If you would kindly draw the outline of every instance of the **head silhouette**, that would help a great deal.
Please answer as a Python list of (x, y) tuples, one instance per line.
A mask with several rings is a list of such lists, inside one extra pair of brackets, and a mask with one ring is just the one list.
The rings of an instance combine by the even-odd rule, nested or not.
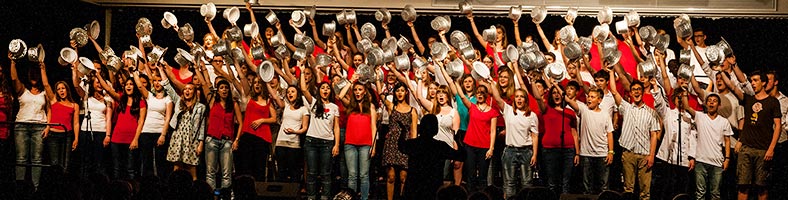
[(421, 136), (431, 138), (435, 136), (437, 134), (438, 130), (438, 123), (437, 118), (435, 115), (431, 114), (426, 114), (428, 115), (423, 116), (420, 123), (418, 127), (418, 132), (419, 132)]

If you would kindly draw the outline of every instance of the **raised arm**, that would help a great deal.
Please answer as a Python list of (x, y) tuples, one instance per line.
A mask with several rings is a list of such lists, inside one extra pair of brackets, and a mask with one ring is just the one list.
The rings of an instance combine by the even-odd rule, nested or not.
[(621, 105), (622, 97), (617, 90), (617, 89), (613, 72), (609, 70), (610, 76), (609, 84), (610, 90), (614, 97), (616, 105)]
[(500, 93), (498, 89), (498, 84), (496, 83), (489, 83), (485, 80), (482, 80), (478, 82), (480, 83), (478, 84), (483, 85), (489, 88), (493, 95), (493, 97), (498, 107), (499, 108), (503, 109), (505, 107), (506, 103), (501, 97)]
[(133, 71), (133, 79), (136, 86), (139, 90), (141, 93), (143, 97), (147, 99), (150, 92), (149, 91), (146, 87), (143, 86), (140, 80), (139, 75), (139, 71), (135, 71), (134, 73)]
[[(80, 86), (81, 79), (79, 78), (83, 75), (77, 70), (77, 68), (73, 66), (73, 63), (71, 68), (72, 70), (72, 85), (76, 88), (76, 92), (80, 99), (81, 100), (85, 99), (86, 93), (86, 91), (81, 87)], [(92, 84), (92, 80), (91, 82), (89, 78), (87, 84)]]
[(472, 29), (473, 33), (477, 39), (483, 47), (487, 47), (488, 45), (488, 43), (481, 34), (480, 34), (474, 21), (474, 18), (472, 13), (468, 13), (466, 17), (470, 22)]
[(734, 85), (733, 84), (727, 75), (728, 74), (722, 73), (721, 76), (724, 82), (737, 98), (739, 101), (743, 101), (744, 99), (744, 93), (740, 87)]
[[(554, 49), (553, 45), (552, 44), (546, 36), (540, 24), (538, 23), (534, 24), (536, 25), (537, 31), (545, 47), (547, 51)], [(602, 55), (601, 53), (600, 55)]]
[(519, 18), (517, 19), (513, 19), (514, 30), (514, 34), (516, 42), (515, 46), (520, 46), (518, 45), (522, 44), (522, 41), (519, 28)]
[(694, 120), (696, 114), (696, 110), (695, 110), (690, 106), (688, 102), (688, 98), (687, 95), (682, 95), (681, 100), (682, 101), (682, 105), (683, 109), (687, 111), (691, 116)]
[(186, 85), (179, 80), (178, 80), (175, 75), (172, 71), (172, 67), (169, 65), (165, 63), (164, 65), (164, 69), (163, 71), (170, 81), (176, 90), (181, 91), (185, 86)]
[[(311, 27), (312, 31), (312, 37), (316, 45), (317, 46), (323, 49), (327, 49), (326, 43), (321, 39), (320, 40), (320, 36), (318, 33), (316, 24), (314, 20), (315, 19), (308, 19), (308, 21)], [(293, 24), (292, 20), (291, 19), (291, 24)], [(297, 28), (294, 26), (295, 29), (299, 29)]]
[(384, 30), (386, 37), (387, 38), (393, 37), (392, 36), (389, 30), (388, 23), (382, 23), (381, 25)]
[(10, 70), (10, 75), (13, 82), (13, 86), (17, 96), (21, 96), (24, 92), (25, 88), (23, 84), (18, 77), (16, 67), (16, 62), (12, 59), (11, 58), (11, 54), (9, 51), (8, 57), (10, 61), (11, 65)]
[(351, 103), (350, 102), (349, 98), (351, 98), (351, 97), (347, 97), (345, 96), (352, 87), (353, 83), (358, 79), (358, 75), (354, 74), (349, 81), (349, 85), (348, 83), (345, 87), (343, 87), (339, 93), (336, 98), (340, 99), (345, 106), (347, 106)]
[[(305, 80), (305, 76), (300, 76), (299, 79), (300, 80), (299, 83), (300, 89), (302, 92), (307, 101), (307, 104), (313, 101), (313, 97), (309, 90), (310, 89), (308, 84), (307, 84)], [(323, 102), (317, 101), (315, 102), (317, 103), (321, 103)]]
[[(466, 96), (462, 90), (459, 90), (458, 93), (459, 93), (458, 96), (460, 96), (460, 99), (464, 106), (468, 107), (468, 108), (472, 107), (473, 104), (472, 103)], [(458, 87), (457, 89), (459, 89)]]
[(251, 21), (256, 23), (257, 21), (251, 4), (248, 0), (245, 4), (245, 6), (247, 10), (250, 14)]
[(52, 88), (49, 83), (48, 77), (46, 71), (46, 66), (44, 62), (39, 63), (39, 65), (41, 72), (41, 79), (42, 84), (45, 89), (45, 94), (48, 100), (55, 100), (55, 96), (56, 96), (52, 89)]
[(694, 73), (690, 79), (692, 89), (697, 93), (701, 100), (701, 102), (704, 102), (705, 98), (708, 93), (703, 88), (702, 90), (699, 84), (695, 78)]
[(211, 19), (210, 21), (208, 17), (204, 17), (206, 18), (204, 19), (211, 35), (215, 38), (218, 39), (222, 38), (220, 37), (219, 37), (212, 24)]
[(269, 91), (271, 98), (268, 99), (273, 99), (276, 104), (280, 107), (284, 108), (285, 107), (285, 103), (281, 97), (280, 99), (279, 91), (272, 87), (271, 86), (270, 84), (266, 83), (265, 86)]
[(421, 41), (419, 37), (413, 22), (407, 22), (407, 24), (410, 28), (412, 34), (413, 40), (418, 50), (420, 55), (422, 55), (425, 53), (426, 49), (424, 45)]

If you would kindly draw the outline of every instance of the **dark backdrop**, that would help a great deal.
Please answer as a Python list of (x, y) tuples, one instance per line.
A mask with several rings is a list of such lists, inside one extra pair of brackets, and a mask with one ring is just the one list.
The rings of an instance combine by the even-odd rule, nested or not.
[[(55, 1), (51, 0), (32, 1), (20, 0), (11, 0), (0, 4), (0, 28), (0, 45), (6, 45), (12, 39), (23, 39), (30, 47), (42, 42), (46, 50), (49, 75), (53, 82), (70, 78), (70, 70), (57, 64), (56, 58), (61, 48), (68, 46), (68, 32), (75, 27), (81, 27), (93, 20), (98, 20), (104, 29), (104, 15), (107, 8), (112, 13), (111, 36), (110, 44), (117, 54), (121, 54), (128, 46), (137, 44), (134, 29), (137, 19), (147, 17), (152, 21), (154, 28), (152, 39), (158, 45), (170, 48), (165, 58), (171, 63), (176, 48), (186, 48), (185, 44), (177, 38), (175, 31), (163, 29), (159, 23), (165, 10), (172, 12), (177, 16), (180, 25), (190, 23), (195, 31), (195, 40), (199, 41), (208, 30), (198, 9), (121, 7), (104, 8), (95, 5), (74, 0)], [(780, 82), (785, 83), (788, 76), (786, 72), (788, 50), (788, 19), (736, 18), (712, 19), (708, 18), (692, 18), (693, 27), (706, 29), (707, 44), (716, 44), (722, 35), (731, 44), (737, 56), (737, 61), (746, 73), (758, 69), (774, 69), (781, 75)], [(675, 35), (672, 25), (673, 17), (642, 17), (641, 25), (651, 25), (659, 29), (665, 29), (670, 35)], [(501, 24), (511, 29), (512, 21), (502, 12), (499, 17), (477, 16), (476, 22), (480, 30), (495, 24)], [(554, 31), (566, 25), (562, 17), (552, 14), (541, 24), (548, 38), (552, 38)], [(436, 33), (429, 24), (433, 17), (423, 14), (417, 18), (416, 27), (424, 43), (427, 37)], [(578, 17), (575, 24), (578, 35), (590, 35), (592, 28), (599, 23), (593, 17)], [(393, 36), (401, 35), (411, 38), (410, 30), (395, 11), (392, 21), (389, 26)], [(532, 35), (537, 43), (542, 43), (529, 16), (526, 11), (520, 22), (521, 36)], [(452, 30), (461, 30), (473, 35), (468, 21), (464, 16), (456, 15), (452, 17)], [(292, 40), (293, 29), (285, 23), (290, 19), (290, 11), (279, 11), (278, 15), (288, 39)], [(319, 31), (323, 23), (335, 19), (333, 12), (319, 12), (316, 18)], [(220, 32), (230, 24), (220, 16), (223, 9), (219, 10), (212, 24)], [(380, 25), (370, 13), (359, 13), (358, 20), (359, 25), (370, 21), (381, 31)], [(268, 10), (258, 8), (255, 12), (263, 33), (264, 28), (270, 26), (264, 17)], [(80, 49), (80, 55), (94, 59), (98, 56), (91, 45)], [(240, 5), (241, 17), (237, 24), (241, 26), (251, 22), (247, 11)], [(27, 67), (35, 65), (25, 61), (20, 61), (19, 66), (22, 76)], [(672, 36), (670, 48), (677, 52), (679, 47)], [(512, 29), (507, 31), (510, 43), (514, 42)], [(311, 34), (311, 27), (307, 24), (301, 29)], [(7, 66), (8, 61), (4, 55), (0, 64)], [(104, 37), (103, 32), (98, 41), (103, 46)], [(378, 39), (382, 39), (384, 33), (378, 32)], [(338, 31), (345, 32), (343, 27), (337, 27)], [(482, 47), (475, 43), (477, 49)], [(613, 21), (621, 20), (620, 16)]]

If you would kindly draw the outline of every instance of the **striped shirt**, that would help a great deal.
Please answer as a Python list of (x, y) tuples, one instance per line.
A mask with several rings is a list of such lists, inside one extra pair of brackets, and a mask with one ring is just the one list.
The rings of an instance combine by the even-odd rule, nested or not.
[(659, 131), (660, 127), (657, 121), (655, 111), (644, 104), (637, 106), (631, 104), (625, 101), (622, 101), (618, 109), (623, 118), (623, 125), (621, 135), (619, 139), (620, 145), (625, 149), (637, 154), (646, 155), (650, 155), (650, 137), (652, 131)]

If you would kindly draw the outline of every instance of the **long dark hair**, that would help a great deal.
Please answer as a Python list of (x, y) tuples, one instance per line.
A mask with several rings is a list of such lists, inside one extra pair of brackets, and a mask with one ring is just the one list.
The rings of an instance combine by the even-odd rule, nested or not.
[(70, 102), (74, 102), (74, 101), (71, 94), (71, 89), (67, 83), (68, 82), (62, 81), (58, 81), (55, 85), (55, 90), (57, 90), (57, 88), (59, 85), (63, 85), (66, 89), (66, 97), (62, 98), (59, 95), (55, 94), (56, 98), (56, 99), (58, 102), (65, 101)]
[[(255, 76), (251, 84), (249, 96), (250, 96), (252, 100), (256, 100), (258, 97), (262, 97), (263, 99), (268, 100), (269, 99), (271, 95), (267, 85), (268, 83), (263, 81), (259, 76)], [(254, 87), (255, 81), (259, 81), (264, 86), (261, 86), (261, 92), (258, 93), (254, 91)]]
[[(300, 92), (302, 91), (294, 85), (289, 85), (286, 91), (292, 88), (296, 91), (296, 95), (295, 100), (292, 101), (294, 102), (289, 102), (291, 105), (297, 109), (298, 109), (305, 105), (304, 104), (302, 97), (304, 95)], [(286, 96), (285, 99), (289, 101)]]
[[(355, 95), (354, 93), (350, 98), (350, 105), (347, 107), (346, 112), (350, 114), (351, 113), (360, 113), (362, 114), (368, 112), (372, 112), (370, 109), (370, 105), (372, 101), (372, 94), (369, 93), (373, 92), (364, 84), (358, 83), (358, 82), (353, 84), (351, 89), (353, 89), (353, 90), (358, 86), (362, 87), (365, 92), (365, 93), (361, 100), (356, 100)], [(361, 104), (360, 106), (358, 105)]]
[(223, 101), (225, 104), (224, 108), (226, 113), (227, 112), (233, 112), (234, 108), (234, 104), (232, 96), (232, 86), (231, 88), (229, 82), (223, 79), (222, 79), (217, 82), (217, 89), (223, 85), (227, 87), (228, 89), (228, 93), (227, 97), (223, 98), (219, 95), (218, 90), (217, 92), (213, 92), (213, 95), (214, 101)]
[[(2, 96), (0, 96), (0, 98), (4, 98), (4, 102), (6, 107), (11, 108), (14, 101), (14, 94), (12, 94), (11, 84), (9, 84), (10, 77), (7, 77), (4, 72), (0, 72), (1, 75), (2, 73), (2, 76), (0, 76), (0, 92), (2, 92)], [(10, 114), (10, 112), (6, 114)]]
[[(315, 102), (312, 109), (316, 118), (320, 118), (324, 119), (328, 118), (328, 114), (327, 116), (325, 110), (325, 105), (322, 100), (322, 96), (316, 96), (320, 98), (320, 99), (315, 100)], [(334, 92), (329, 92), (329, 96), (326, 100), (329, 102), (335, 102), (335, 99)], [(318, 87), (318, 91), (323, 85), (327, 85), (330, 89), (332, 85), (328, 82), (321, 82)]]
[(93, 97), (95, 94), (96, 93), (100, 91), (94, 86), (94, 82), (97, 81), (101, 81), (99, 80), (98, 80), (97, 75), (95, 71), (93, 71), (87, 75), (88, 83), (87, 85), (88, 89), (88, 98)]
[(397, 105), (402, 102), (396, 97), (396, 91), (400, 88), (404, 88), (406, 92), (404, 99), (405, 104), (406, 103), (409, 103), (409, 98), (410, 92), (406, 84), (402, 82), (398, 82), (394, 85), (392, 93), (394, 97), (392, 102), (395, 107)]
[(126, 107), (129, 101), (132, 101), (130, 112), (133, 116), (139, 117), (142, 98), (142, 94), (136, 86), (132, 87), (132, 94), (130, 95), (125, 94), (125, 86), (129, 81), (133, 82), (133, 80), (129, 78), (127, 78), (123, 85), (123, 94), (120, 99), (118, 107), (119, 109), (115, 112), (121, 113), (126, 112)]
[(558, 91), (558, 87), (560, 87), (560, 85), (554, 85), (554, 86), (550, 88), (549, 93), (548, 100), (547, 102), (550, 107), (553, 108), (560, 106), (563, 106), (564, 102), (563, 103), (563, 98), (560, 98), (559, 102), (554, 102), (552, 97), (553, 93), (559, 92)]

